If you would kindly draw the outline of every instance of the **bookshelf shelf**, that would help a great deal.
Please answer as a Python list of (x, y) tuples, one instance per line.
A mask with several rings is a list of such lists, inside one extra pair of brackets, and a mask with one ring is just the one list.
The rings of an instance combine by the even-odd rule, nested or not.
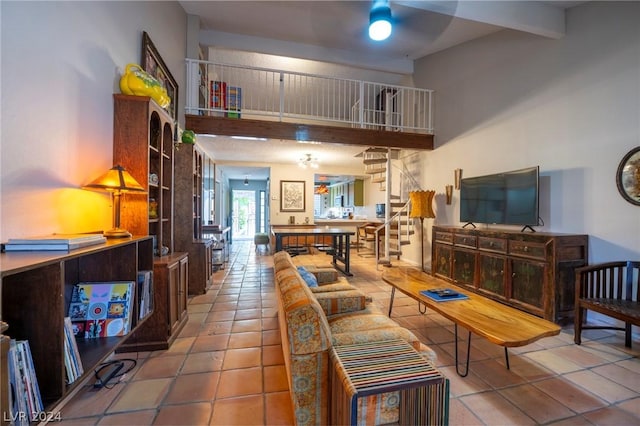
[[(70, 393), (90, 375), (95, 367), (110, 356), (129, 336), (90, 339), (78, 339), (78, 347), (85, 373), (71, 385), (66, 383), (64, 355), (64, 317), (68, 315), (69, 304), (74, 286), (80, 282), (95, 281), (137, 281), (138, 271), (153, 269), (153, 256), (152, 237), (147, 236), (125, 239), (109, 240), (105, 243), (66, 252), (13, 252), (0, 254), (0, 320), (8, 324), (8, 329), (2, 333), (13, 339), (29, 341), (44, 407), (49, 409)], [(135, 332), (147, 319), (138, 320), (138, 293), (132, 298), (134, 308), (130, 333)], [(3, 392), (1, 404), (3, 412), (8, 406), (7, 395)], [(6, 362), (3, 355), (1, 362)]]

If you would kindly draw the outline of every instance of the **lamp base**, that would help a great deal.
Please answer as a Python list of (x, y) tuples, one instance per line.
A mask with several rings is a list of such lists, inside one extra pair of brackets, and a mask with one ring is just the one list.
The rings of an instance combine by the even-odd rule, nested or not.
[(121, 228), (116, 228), (106, 231), (104, 231), (103, 235), (107, 238), (127, 238), (132, 237), (132, 234), (126, 230)]

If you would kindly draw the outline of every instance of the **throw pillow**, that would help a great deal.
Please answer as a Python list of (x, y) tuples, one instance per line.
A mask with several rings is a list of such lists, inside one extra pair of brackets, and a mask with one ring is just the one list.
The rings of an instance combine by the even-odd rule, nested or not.
[(309, 287), (318, 287), (318, 283), (316, 277), (305, 268), (301, 266), (298, 266), (297, 269), (299, 273), (303, 279)]

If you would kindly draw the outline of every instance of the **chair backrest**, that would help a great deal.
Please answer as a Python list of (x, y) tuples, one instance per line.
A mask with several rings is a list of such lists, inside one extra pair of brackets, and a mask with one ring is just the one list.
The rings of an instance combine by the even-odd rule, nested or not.
[(576, 269), (576, 292), (578, 297), (585, 298), (604, 298), (634, 301), (638, 302), (639, 283), (640, 275), (640, 261), (620, 261), (589, 265)]

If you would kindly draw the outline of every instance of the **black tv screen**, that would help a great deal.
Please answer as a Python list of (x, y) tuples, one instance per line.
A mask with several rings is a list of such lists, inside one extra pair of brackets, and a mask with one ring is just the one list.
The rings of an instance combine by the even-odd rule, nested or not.
[(460, 221), (467, 223), (506, 224), (511, 225), (528, 225), (533, 226), (538, 225), (539, 213), (539, 166), (489, 175), (462, 179), (460, 190)]

